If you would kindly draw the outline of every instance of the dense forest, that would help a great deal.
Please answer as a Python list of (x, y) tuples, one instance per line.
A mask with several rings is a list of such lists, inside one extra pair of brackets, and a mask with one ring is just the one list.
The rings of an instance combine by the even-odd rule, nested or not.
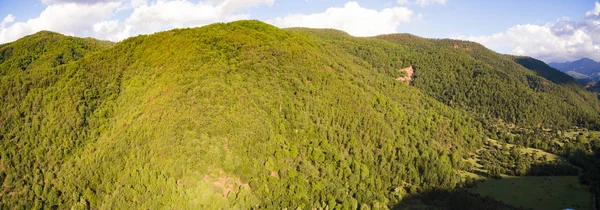
[[(588, 92), (567, 76), (557, 73), (538, 60), (497, 54), (475, 43), (453, 40), (431, 40), (404, 34), (357, 38), (339, 31), (298, 28), (282, 29), (257, 21), (239, 21), (133, 37), (117, 43), (71, 37), (43, 31), (0, 47), (0, 209), (21, 208), (127, 209), (134, 208), (282, 209), (287, 207), (345, 209), (425, 208), (478, 209), (484, 206), (494, 209), (517, 209), (490, 198), (472, 195), (460, 189), (470, 182), (458, 173), (469, 169), (465, 161), (491, 137), (508, 136), (515, 132), (499, 130), (498, 121), (524, 128), (563, 131), (576, 126), (596, 130), (600, 124), (600, 102), (595, 94)], [(585, 170), (583, 180), (597, 187), (597, 170), (593, 172), (595, 140), (555, 149)], [(408, 82), (395, 79), (408, 74), (399, 70), (410, 66), (415, 70)], [(560, 166), (557, 173), (574, 174), (573, 168)], [(537, 161), (516, 154), (508, 160)], [(528, 144), (524, 139), (523, 146), (548, 146), (552, 143)], [(502, 170), (521, 172), (507, 165)], [(535, 135), (536, 141), (543, 141), (543, 135)]]
[(600, 103), (595, 95), (578, 86), (571, 77), (547, 66), (540, 61), (530, 58), (521, 58), (498, 54), (476, 43), (464, 41), (444, 39), (426, 39), (407, 34), (384, 35), (373, 38), (356, 38), (337, 30), (293, 29), (297, 31), (308, 33), (332, 45), (353, 55), (362, 62), (362, 66), (374, 72), (395, 76), (401, 68), (412, 65), (416, 70), (412, 85), (428, 95), (454, 108), (465, 110), (481, 118), (499, 118), (511, 123), (528, 127), (541, 125), (562, 129), (575, 125), (597, 128), (600, 121)]

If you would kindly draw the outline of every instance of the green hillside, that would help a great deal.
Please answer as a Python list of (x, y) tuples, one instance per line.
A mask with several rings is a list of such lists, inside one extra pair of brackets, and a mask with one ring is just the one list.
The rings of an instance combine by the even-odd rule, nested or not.
[[(564, 88), (513, 61), (510, 57), (497, 54), (472, 43), (449, 40), (428, 40), (410, 35), (393, 35), (370, 38), (356, 38), (335, 30), (281, 29), (256, 21), (239, 21), (189, 29), (180, 29), (130, 38), (116, 44), (43, 32), (0, 46), (0, 92), (0, 208), (148, 209), (165, 208), (173, 209), (324, 208), (389, 208), (418, 193), (454, 189), (465, 181), (458, 173), (469, 153), (481, 148), (485, 132), (480, 119), (499, 118), (522, 125), (538, 125), (564, 127), (575, 125), (597, 126), (600, 107), (594, 94), (578, 91), (580, 87)], [(414, 65), (415, 77), (408, 83), (395, 79), (403, 74), (398, 70)], [(511, 208), (488, 200), (501, 208)], [(460, 42), (459, 49), (449, 44)]]
[(542, 77), (557, 84), (568, 84), (572, 85), (576, 84), (576, 80), (569, 75), (551, 67), (542, 61), (538, 60), (534, 58), (522, 56), (509, 56), (516, 62), (526, 68), (535, 71), (537, 75)]
[[(384, 35), (371, 38), (354, 38), (340, 31), (298, 28), (292, 30), (310, 34), (314, 37), (325, 41), (355, 56), (358, 63), (367, 69), (393, 77), (397, 76), (400, 69), (412, 65), (415, 69), (415, 76), (411, 83), (428, 95), (454, 108), (462, 109), (484, 119), (492, 117), (523, 126), (544, 126), (565, 129), (573, 125), (598, 127), (599, 122), (600, 103), (592, 93), (587, 92), (584, 88), (567, 82), (572, 78), (552, 72), (545, 73), (528, 69), (517, 62), (510, 56), (498, 54), (476, 43), (463, 41), (444, 39), (426, 39), (407, 34)], [(563, 83), (568, 83), (571, 87), (565, 89)]]
[[(225, 24), (216, 24), (200, 28), (177, 30), (132, 38), (68, 64), (55, 67), (47, 66), (42, 70), (54, 76), (46, 80), (34, 80), (25, 93), (7, 88), (17, 86), (17, 81), (4, 82), (3, 91), (12, 94), (25, 94), (19, 101), (3, 100), (2, 173), (2, 205), (29, 207), (73, 206), (100, 208), (162, 207), (185, 208), (194, 206), (247, 208), (253, 206), (269, 208), (336, 206), (355, 207), (359, 205), (380, 206), (393, 205), (405, 194), (433, 188), (453, 188), (459, 181), (454, 170), (462, 154), (479, 146), (483, 137), (477, 122), (385, 74), (367, 71), (349, 54), (341, 54), (320, 41), (299, 33), (283, 30), (255, 21), (244, 21)], [(3, 79), (16, 77), (31, 78), (34, 69), (21, 70), (11, 66), (2, 68)], [(41, 32), (34, 37), (50, 36)], [(4, 46), (12, 47), (23, 40)]]

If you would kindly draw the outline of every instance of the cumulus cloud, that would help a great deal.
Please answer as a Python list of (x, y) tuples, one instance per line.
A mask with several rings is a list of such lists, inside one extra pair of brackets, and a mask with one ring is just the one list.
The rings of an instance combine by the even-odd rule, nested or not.
[(46, 4), (57, 3), (71, 3), (88, 4), (105, 3), (110, 2), (114, 2), (123, 1), (121, 0), (42, 0), (42, 2)]
[(15, 18), (12, 14), (8, 14), (3, 20), (0, 24), (0, 28), (4, 28), (7, 24), (12, 23), (15, 19)]
[(549, 25), (552, 32), (554, 34), (558, 36), (571, 35), (575, 32), (576, 29), (569, 17), (564, 17), (557, 20), (556, 23)]
[(600, 45), (600, 3), (596, 1), (595, 6), (596, 7), (592, 10), (587, 12), (586, 13), (584, 20), (579, 23), (578, 24), (583, 27), (590, 33), (594, 40), (597, 46)]
[[(30, 19), (25, 22), (16, 22), (6, 28), (5, 22), (7, 17), (0, 28), (0, 43), (10, 42), (29, 34), (37, 32), (41, 30), (50, 30), (70, 35), (77, 35), (81, 36), (92, 35), (89, 26), (101, 21), (111, 16), (114, 10), (119, 7), (121, 3), (117, 2), (112, 2), (108, 3), (87, 5), (83, 5), (72, 3), (52, 5), (48, 6), (37, 18)], [(8, 18), (10, 23), (14, 18), (15, 17)]]
[(558, 34), (553, 31), (552, 27), (547, 25), (543, 26), (537, 25), (518, 25), (508, 29), (506, 32), (495, 34), (488, 36), (479, 36), (459, 37), (459, 39), (466, 39), (481, 43), (492, 49), (507, 48), (512, 50), (509, 53), (517, 55), (526, 55), (535, 57), (547, 61), (560, 61), (573, 60), (584, 57), (590, 57), (594, 59), (600, 59), (598, 50), (592, 39), (592, 37), (583, 30), (579, 29), (564, 33), (562, 31)]
[(532, 56), (548, 62), (559, 62), (570, 61), (585, 57), (600, 61), (600, 3), (596, 2), (594, 9), (587, 12), (581, 21), (574, 21), (565, 17), (561, 18), (556, 21), (541, 25), (535, 25), (531, 24), (514, 26), (508, 29), (504, 32), (485, 36), (458, 36), (454, 38), (471, 40), (483, 44), (488, 47), (494, 49), (505, 49), (503, 53)]
[(586, 17), (595, 16), (596, 16), (596, 17), (600, 15), (600, 3), (598, 2), (595, 3), (595, 8), (593, 10), (586, 12)]
[[(428, 5), (435, 4), (442, 4), (442, 5), (446, 3), (446, 0), (416, 0), (416, 2), (415, 3), (423, 7)], [(397, 4), (401, 4), (402, 5), (412, 3), (408, 0), (396, 0)]]
[[(50, 5), (37, 17), (23, 22), (14, 23), (8, 27), (4, 26), (15, 20), (13, 16), (7, 17), (0, 26), (0, 43), (10, 42), (29, 34), (42, 30), (50, 30), (65, 34), (85, 37), (87, 36), (114, 41), (119, 41), (125, 38), (141, 34), (147, 34), (174, 28), (191, 27), (200, 26), (216, 22), (222, 22), (249, 18), (251, 16), (238, 12), (246, 8), (263, 5), (272, 6), (275, 0), (206, 0), (202, 1), (182, 0), (158, 0), (150, 2), (146, 0), (42, 0)], [(130, 15), (122, 19), (115, 19), (116, 15), (126, 9)]]
[(321, 13), (309, 14), (295, 14), (284, 17), (277, 18), (268, 22), (281, 27), (300, 27), (323, 28), (330, 28), (342, 30), (354, 36), (369, 36), (396, 32), (398, 27), (401, 23), (410, 22), (414, 12), (404, 7), (385, 8), (379, 11), (361, 7), (357, 2), (347, 2), (343, 8), (329, 8), (325, 11)]
[(232, 0), (210, 1), (203, 1), (196, 3), (180, 0), (178, 1), (159, 1), (144, 5), (134, 8), (130, 16), (122, 21), (114, 20), (99, 22), (93, 25), (95, 33), (110, 40), (120, 40), (134, 35), (145, 34), (176, 28), (194, 27), (201, 26), (217, 22), (224, 22), (243, 19), (248, 19), (250, 15), (235, 13), (242, 9), (262, 5), (273, 5), (274, 0)]
[(445, 4), (446, 2), (446, 0), (417, 0), (416, 3), (422, 6), (426, 6), (432, 4)]

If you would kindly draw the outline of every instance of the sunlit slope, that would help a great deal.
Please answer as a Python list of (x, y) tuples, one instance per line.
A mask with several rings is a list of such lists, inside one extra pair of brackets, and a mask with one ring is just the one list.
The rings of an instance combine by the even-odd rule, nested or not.
[[(482, 113), (494, 117), (499, 117), (507, 121), (525, 126), (542, 126), (563, 129), (573, 125), (586, 126), (597, 129), (600, 125), (600, 101), (594, 95), (572, 81), (570, 77), (551, 68), (541, 61), (532, 58), (509, 56), (496, 53), (477, 43), (445, 39), (433, 41), (444, 51), (449, 49), (457, 55), (465, 54), (469, 56), (464, 60), (460, 59), (456, 62), (463, 62), (462, 68), (452, 70), (456, 75), (465, 75), (456, 81), (462, 85), (452, 87), (455, 95), (449, 98), (458, 101), (462, 101), (465, 106), (471, 108), (477, 113)], [(426, 80), (422, 82), (426, 85), (430, 82)], [(437, 96), (435, 98), (448, 98)]]
[(95, 100), (82, 100), (90, 92), (84, 92), (89, 84), (83, 84), (80, 80), (72, 79), (67, 81), (67, 78), (77, 76), (72, 72), (66, 71), (66, 66), (92, 53), (109, 47), (111, 43), (65, 36), (51, 32), (43, 31), (11, 43), (0, 45), (0, 180), (2, 184), (0, 190), (0, 207), (26, 204), (31, 205), (40, 203), (39, 197), (47, 195), (50, 185), (44, 184), (58, 169), (65, 159), (86, 140), (84, 130), (87, 124), (84, 116), (87, 110), (86, 106), (94, 106)]
[(531, 61), (539, 71), (525, 67), (512, 57), (496, 53), (476, 43), (449, 39), (426, 39), (408, 34), (398, 34), (384, 35), (371, 38), (355, 38), (340, 31), (332, 30), (296, 28), (290, 30), (307, 34), (335, 46), (347, 53), (354, 55), (354, 62), (368, 70), (393, 77), (397, 77), (401, 69), (412, 65), (415, 70), (412, 85), (432, 97), (452, 107), (464, 110), (482, 119), (497, 118), (523, 126), (544, 126), (564, 129), (573, 125), (597, 127), (599, 123), (600, 103), (595, 95), (571, 82), (570, 77), (565, 77), (547, 68), (545, 64)]
[(25, 107), (20, 111), (8, 110), (32, 122), (15, 122), (9, 126), (3, 125), (0, 173), (4, 180), (0, 200), (3, 206), (41, 207), (144, 208), (232, 208), (333, 207), (339, 205), (351, 208), (366, 205), (373, 207), (392, 206), (405, 194), (433, 188), (452, 188), (460, 180), (456, 172), (463, 154), (480, 146), (483, 138), (480, 125), (465, 114), (440, 103), (387, 73), (369, 70), (357, 57), (338, 46), (306, 34), (281, 29), (256, 21), (241, 21), (227, 24), (216, 24), (200, 28), (176, 30), (131, 38), (72, 63), (48, 69), (59, 73), (51, 83), (34, 83), (41, 88), (25, 93), (27, 100), (4, 103), (9, 107)]

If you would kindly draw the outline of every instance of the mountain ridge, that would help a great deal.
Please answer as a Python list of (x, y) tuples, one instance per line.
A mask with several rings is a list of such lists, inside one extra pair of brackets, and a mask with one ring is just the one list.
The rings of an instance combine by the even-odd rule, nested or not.
[[(598, 99), (578, 86), (567, 83), (558, 84), (537, 74), (545, 69), (523, 67), (510, 57), (497, 54), (475, 43), (452, 40), (430, 40), (410, 35), (390, 35), (366, 38), (352, 37), (339, 31), (301, 28), (282, 29), (257, 21), (237, 21), (187, 29), (178, 29), (130, 38), (112, 45), (103, 42), (44, 33), (0, 46), (0, 52), (15, 51), (0, 64), (0, 128), (0, 178), (4, 181), (0, 193), (0, 207), (35, 208), (280, 208), (393, 208), (406, 197), (436, 190), (451, 190), (464, 185), (466, 178), (459, 176), (458, 171), (469, 169), (462, 161), (481, 146), (488, 135), (486, 119), (501, 119), (522, 126), (543, 126), (559, 130), (575, 125), (592, 128), (597, 125)], [(401, 74), (400, 70), (414, 64), (414, 79), (411, 84), (396, 80)], [(511, 209), (497, 203), (491, 208)]]
[[(62, 73), (55, 80), (30, 90), (20, 102), (2, 103), (3, 116), (14, 106), (21, 106), (20, 112), (27, 116), (24, 123), (16, 118), (6, 118), (2, 140), (3, 155), (2, 162), (6, 186), (1, 193), (13, 199), (2, 200), (5, 205), (28, 207), (54, 206), (105, 207), (123, 208), (168, 206), (218, 208), (275, 208), (289, 206), (393, 206), (401, 195), (440, 186), (452, 187), (461, 181), (454, 174), (447, 149), (455, 146), (456, 156), (468, 148), (476, 148), (483, 137), (475, 121), (393, 78), (366, 71), (343, 55), (334, 56), (316, 40), (259, 22), (243, 21), (226, 24), (214, 24), (200, 28), (176, 30), (132, 38), (59, 67)], [(31, 69), (11, 71), (7, 78), (26, 77)], [(397, 195), (378, 193), (396, 189)], [(418, 151), (428, 153), (427, 157), (419, 157)], [(461, 127), (460, 132), (453, 131), (452, 127)]]
[(600, 80), (600, 62), (598, 62), (588, 58), (584, 58), (577, 60), (568, 62), (560, 63), (553, 62), (548, 64), (551, 66), (564, 72), (569, 74), (574, 77), (577, 77), (578, 82), (584, 86), (588, 86), (588, 83), (592, 82), (596, 82)]

